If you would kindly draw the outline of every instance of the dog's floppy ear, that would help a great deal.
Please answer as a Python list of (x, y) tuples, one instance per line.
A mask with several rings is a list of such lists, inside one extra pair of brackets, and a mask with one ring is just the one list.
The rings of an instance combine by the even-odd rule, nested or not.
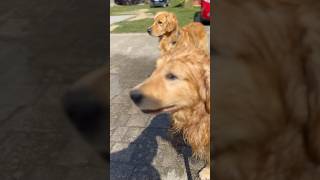
[(167, 17), (167, 21), (166, 30), (167, 32), (171, 32), (177, 28), (178, 26), (178, 21), (176, 15), (172, 13), (168, 13)]
[(201, 98), (205, 103), (205, 107), (207, 112), (210, 113), (210, 63), (206, 64), (203, 64), (203, 65), (204, 70), (203, 77), (200, 87), (200, 93), (199, 93)]

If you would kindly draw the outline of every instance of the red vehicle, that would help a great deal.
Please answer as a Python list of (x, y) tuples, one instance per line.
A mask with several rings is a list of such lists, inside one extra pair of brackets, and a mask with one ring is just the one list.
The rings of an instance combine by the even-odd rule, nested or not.
[(201, 4), (200, 2), (201, 7), (201, 11), (196, 13), (194, 17), (194, 21), (203, 23), (204, 24), (210, 24), (210, 0), (201, 0)]

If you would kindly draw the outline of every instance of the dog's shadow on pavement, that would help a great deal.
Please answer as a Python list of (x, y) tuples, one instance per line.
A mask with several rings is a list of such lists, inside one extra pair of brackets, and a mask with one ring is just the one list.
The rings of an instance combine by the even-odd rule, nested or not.
[[(170, 119), (169, 115), (165, 114), (160, 114), (152, 119), (148, 127), (145, 128), (139, 136), (124, 149), (110, 154), (110, 176), (111, 180), (120, 179), (126, 179), (149, 180), (156, 180), (161, 179), (160, 174), (153, 164), (158, 162), (153, 162), (156, 156), (159, 149), (159, 145), (157, 139), (161, 138), (164, 142), (166, 141), (173, 146), (177, 153), (183, 155), (185, 159), (191, 157), (192, 155), (191, 149), (184, 143), (183, 139), (180, 135), (176, 135), (169, 130), (170, 126)], [(191, 176), (190, 171), (188, 172), (188, 165), (186, 165), (188, 178), (189, 180)], [(156, 160), (161, 159), (172, 158), (172, 156), (168, 157), (160, 157)]]

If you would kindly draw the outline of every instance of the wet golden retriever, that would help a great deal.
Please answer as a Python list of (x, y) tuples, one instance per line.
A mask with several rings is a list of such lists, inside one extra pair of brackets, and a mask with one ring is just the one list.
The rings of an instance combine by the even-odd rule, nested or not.
[(154, 18), (154, 22), (147, 30), (148, 33), (153, 36), (159, 37), (160, 44), (159, 46), (161, 55), (170, 51), (176, 47), (182, 46), (185, 47), (192, 46), (203, 49), (204, 51), (208, 53), (208, 41), (207, 34), (205, 28), (201, 23), (193, 22), (187, 25), (180, 29), (176, 15), (170, 12), (163, 11), (156, 14)]
[(312, 0), (301, 1), (297, 0), (250, 0), (246, 1), (232, 0), (225, 0), (217, 4), (216, 11), (214, 39), (211, 41), (215, 52), (213, 65), (216, 70), (214, 74), (216, 79), (214, 84), (215, 92), (215, 119), (213, 124), (215, 165), (214, 173), (217, 179), (228, 180), (246, 180), (250, 179), (269, 180), (281, 179), (299, 180), (297, 179), (314, 180), (319, 179), (320, 175), (319, 163), (320, 157), (320, 28), (320, 2)]
[(210, 179), (210, 94), (210, 66), (209, 57), (203, 50), (192, 48), (187, 49), (183, 48), (183, 50), (178, 48), (174, 54), (168, 54), (158, 59), (156, 67), (150, 77), (140, 84), (135, 87), (130, 93), (130, 96), (134, 103), (145, 113), (157, 113), (166, 112), (172, 114), (172, 123), (173, 129), (177, 132), (181, 132), (188, 143), (190, 144), (195, 155), (207, 161), (208, 165), (199, 173), (201, 179)]

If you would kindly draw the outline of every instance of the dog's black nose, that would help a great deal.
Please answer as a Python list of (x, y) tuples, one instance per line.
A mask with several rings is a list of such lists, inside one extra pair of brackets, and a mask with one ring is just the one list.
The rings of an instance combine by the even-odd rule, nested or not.
[(147, 30), (148, 33), (151, 34), (152, 30), (150, 26)]
[(134, 103), (137, 104), (141, 103), (141, 102), (143, 98), (143, 97), (142, 93), (138, 90), (133, 90), (130, 92), (130, 96)]

